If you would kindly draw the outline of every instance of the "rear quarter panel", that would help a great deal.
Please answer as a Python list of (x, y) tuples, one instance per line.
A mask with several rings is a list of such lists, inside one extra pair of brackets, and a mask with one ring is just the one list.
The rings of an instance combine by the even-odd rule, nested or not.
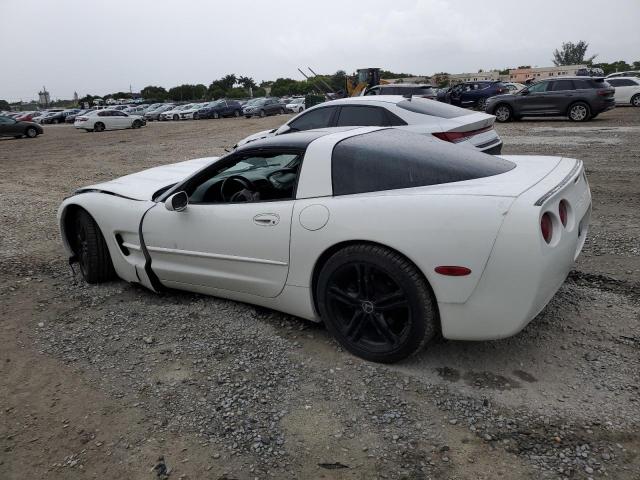
[[(421, 270), (431, 285), (438, 302), (464, 302), (469, 297), (482, 273), (505, 215), (508, 211), (513, 199), (504, 197), (488, 196), (409, 194), (410, 189), (405, 193), (379, 195), (373, 194), (363, 194), (298, 200), (293, 211), (290, 256), (290, 271), (287, 284), (302, 287), (310, 287), (316, 262), (323, 252), (335, 245), (345, 242), (357, 241), (377, 243), (394, 249), (406, 256)], [(469, 267), (473, 273), (465, 277), (447, 277), (435, 273), (434, 268), (440, 265), (456, 265)], [(327, 211), (326, 225), (312, 230), (307, 219), (310, 207), (318, 212)]]

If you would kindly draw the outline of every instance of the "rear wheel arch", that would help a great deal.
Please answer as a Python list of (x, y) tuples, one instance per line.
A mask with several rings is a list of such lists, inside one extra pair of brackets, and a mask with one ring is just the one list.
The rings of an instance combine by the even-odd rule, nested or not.
[(327, 262), (334, 254), (348, 247), (360, 245), (382, 248), (400, 256), (409, 263), (417, 270), (428, 286), (433, 302), (437, 319), (437, 326), (440, 331), (440, 318), (437, 303), (437, 299), (433, 290), (431, 283), (424, 273), (416, 264), (413, 260), (403, 253), (394, 248), (381, 243), (363, 240), (350, 240), (338, 243), (329, 247), (320, 255), (316, 261), (312, 272), (311, 285), (313, 304), (316, 313), (320, 318), (320, 312), (318, 302), (317, 293), (318, 281), (320, 273)]

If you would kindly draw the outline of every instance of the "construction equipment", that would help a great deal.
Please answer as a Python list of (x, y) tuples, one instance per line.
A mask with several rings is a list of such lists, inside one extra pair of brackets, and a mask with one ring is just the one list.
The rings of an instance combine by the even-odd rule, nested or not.
[(352, 76), (345, 77), (345, 93), (347, 97), (359, 96), (365, 90), (383, 83), (384, 84), (389, 83), (380, 79), (380, 68), (362, 68), (357, 70), (357, 74)]

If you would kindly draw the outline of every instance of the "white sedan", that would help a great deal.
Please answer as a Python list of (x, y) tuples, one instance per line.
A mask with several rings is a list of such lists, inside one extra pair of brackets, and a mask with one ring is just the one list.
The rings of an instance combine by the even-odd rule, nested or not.
[(295, 98), (285, 105), (286, 110), (295, 113), (299, 113), (305, 110), (305, 98)]
[(636, 77), (613, 77), (605, 79), (607, 80), (605, 81), (615, 88), (614, 98), (617, 105), (631, 105), (636, 107), (640, 107), (640, 78)]
[(164, 112), (159, 115), (159, 120), (176, 120), (174, 121), (180, 120), (180, 114), (182, 111), (190, 109), (194, 104), (185, 104), (183, 105), (179, 105), (172, 109)]
[(413, 132), (419, 133), (461, 146), (491, 154), (500, 154), (503, 142), (494, 128), (495, 116), (481, 112), (477, 112), (429, 99), (419, 98), (409, 98), (398, 95), (378, 95), (347, 98), (326, 102), (308, 109), (276, 129), (258, 132), (239, 141), (237, 147), (262, 138), (300, 131), (321, 128), (353, 126), (391, 126)]
[(104, 109), (102, 110), (92, 111), (76, 117), (74, 123), (75, 128), (89, 131), (100, 132), (106, 130), (112, 130), (132, 128), (136, 129), (146, 125), (146, 121), (142, 116), (136, 115), (130, 115), (122, 111), (110, 109)]
[(494, 156), (452, 146), (429, 137), (392, 128), (354, 127), (290, 134), (257, 141), (219, 158), (204, 158), (162, 166), (78, 190), (59, 207), (58, 220), (69, 261), (78, 264), (87, 283), (99, 283), (117, 277), (155, 290), (182, 289), (259, 305), (324, 324), (346, 350), (371, 361), (394, 362), (419, 351), (438, 331), (446, 338), (468, 340), (495, 339), (516, 334), (542, 310), (562, 284), (584, 245), (591, 211), (591, 196), (581, 160), (536, 156)]
[(196, 103), (192, 104), (189, 108), (184, 109), (179, 112), (180, 118), (181, 119), (183, 120), (188, 119), (194, 119), (194, 114), (199, 110), (205, 106), (209, 104), (209, 102), (206, 102), (202, 103)]

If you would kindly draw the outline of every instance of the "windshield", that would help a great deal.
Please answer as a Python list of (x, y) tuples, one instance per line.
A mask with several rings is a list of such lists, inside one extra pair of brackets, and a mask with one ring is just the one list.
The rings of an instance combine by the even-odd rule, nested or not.
[(296, 98), (298, 99), (294, 99), (290, 102), (293, 104), (300, 104), (304, 102), (304, 98)]

